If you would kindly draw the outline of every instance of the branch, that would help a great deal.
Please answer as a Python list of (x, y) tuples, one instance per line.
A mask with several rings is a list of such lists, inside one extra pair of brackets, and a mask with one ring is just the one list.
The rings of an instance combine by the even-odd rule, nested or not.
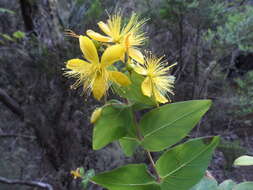
[(17, 115), (22, 119), (24, 118), (24, 113), (23, 111), (16, 101), (7, 94), (6, 91), (0, 88), (0, 101), (10, 109), (11, 111)]
[(218, 61), (213, 61), (211, 62), (210, 63), (208, 67), (207, 67), (203, 73), (203, 75), (205, 78), (202, 82), (202, 84), (199, 92), (199, 96), (201, 96), (201, 95), (204, 91), (204, 90), (207, 86), (207, 82), (209, 77), (212, 73), (214, 69), (215, 69), (218, 64)]
[(53, 190), (53, 187), (49, 184), (37, 181), (28, 181), (22, 180), (8, 179), (4, 177), (0, 177), (0, 183), (13, 185), (17, 184), (21, 185), (25, 185), (35, 187), (43, 188), (49, 190)]

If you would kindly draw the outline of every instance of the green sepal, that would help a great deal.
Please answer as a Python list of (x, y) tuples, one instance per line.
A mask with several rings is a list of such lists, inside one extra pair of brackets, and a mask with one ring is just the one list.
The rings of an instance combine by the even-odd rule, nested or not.
[(83, 167), (82, 166), (79, 170), (80, 175), (83, 177), (85, 176), (85, 172)]

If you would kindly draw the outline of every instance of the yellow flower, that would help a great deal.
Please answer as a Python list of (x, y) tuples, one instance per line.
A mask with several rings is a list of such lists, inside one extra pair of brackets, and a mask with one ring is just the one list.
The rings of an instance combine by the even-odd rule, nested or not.
[(80, 47), (86, 61), (79, 59), (72, 59), (67, 62), (66, 67), (70, 70), (65, 73), (68, 76), (77, 78), (77, 81), (72, 86), (76, 88), (82, 84), (84, 91), (87, 90), (92, 92), (94, 97), (99, 100), (105, 95), (110, 86), (111, 82), (114, 82), (119, 85), (125, 86), (131, 83), (127, 76), (121, 72), (109, 70), (109, 66), (111, 66), (114, 62), (118, 61), (124, 52), (124, 48), (120, 45), (114, 45), (107, 48), (103, 53), (100, 60), (98, 56), (97, 50), (94, 44), (88, 37), (80, 35), (79, 38)]
[[(107, 35), (105, 36), (91, 30), (87, 30), (87, 35), (93, 39), (102, 42), (110, 42), (118, 44), (122, 44), (126, 53), (132, 58), (137, 61), (137, 62), (142, 63), (144, 62), (144, 58), (142, 53), (138, 50), (137, 46), (143, 45), (144, 41), (146, 38), (143, 32), (141, 32), (141, 28), (147, 20), (141, 20), (139, 21), (138, 17), (136, 14), (132, 14), (132, 15), (128, 23), (124, 25), (122, 23), (122, 14), (123, 13), (119, 12), (115, 14), (111, 16), (110, 16), (106, 23), (105, 23), (101, 21), (98, 23), (99, 28)], [(121, 58), (124, 59), (124, 57)]]
[[(141, 86), (142, 91), (145, 96), (152, 97), (158, 102), (161, 103), (165, 103), (171, 100), (169, 98), (167, 95), (167, 93), (174, 94), (172, 90), (174, 84), (175, 78), (174, 76), (168, 74), (169, 69), (177, 64), (174, 64), (170, 66), (165, 66), (165, 62), (161, 61), (163, 57), (158, 58), (154, 56), (150, 53), (145, 59), (145, 63), (143, 65), (139, 64), (135, 64), (133, 67), (134, 69), (138, 74), (146, 76)], [(168, 98), (168, 99), (167, 100), (166, 95)]]
[(81, 178), (82, 177), (80, 173), (80, 168), (75, 169), (77, 170), (73, 170), (69, 173), (71, 173), (71, 176), (72, 174), (74, 179)]

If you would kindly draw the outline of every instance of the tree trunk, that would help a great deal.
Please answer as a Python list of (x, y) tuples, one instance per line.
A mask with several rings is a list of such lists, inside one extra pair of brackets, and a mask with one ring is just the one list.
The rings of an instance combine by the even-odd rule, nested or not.
[(40, 41), (44, 43), (49, 47), (53, 47), (60, 46), (63, 42), (63, 36), (61, 31), (62, 27), (60, 24), (59, 18), (57, 13), (58, 1), (56, 0), (47, 0), (43, 1), (20, 0), (20, 2), (21, 12), (23, 17), (25, 29), (28, 32), (30, 32), (36, 35), (39, 40)]
[(33, 14), (37, 12), (38, 10), (38, 8), (35, 3), (33, 3), (29, 0), (20, 0), (20, 3), (21, 11), (23, 19), (26, 32), (32, 32), (34, 31)]

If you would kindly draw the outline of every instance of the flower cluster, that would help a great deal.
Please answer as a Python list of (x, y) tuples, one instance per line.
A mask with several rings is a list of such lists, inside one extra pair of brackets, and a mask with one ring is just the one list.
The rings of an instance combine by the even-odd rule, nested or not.
[[(84, 59), (72, 59), (67, 62), (65, 75), (76, 78), (76, 82), (71, 86), (75, 88), (83, 85), (84, 92), (92, 93), (95, 98), (99, 100), (106, 95), (108, 90), (113, 83), (119, 86), (128, 86), (133, 82), (128, 78), (129, 72), (134, 72), (145, 77), (142, 83), (141, 88), (143, 94), (153, 99), (158, 103), (165, 103), (170, 100), (167, 94), (169, 93), (173, 94), (174, 76), (168, 74), (171, 67), (175, 65), (168, 66), (166, 62), (162, 61), (162, 57), (158, 58), (150, 53), (144, 56), (139, 47), (143, 45), (146, 39), (145, 34), (142, 30), (143, 25), (146, 23), (146, 20), (140, 20), (136, 14), (132, 14), (128, 22), (124, 24), (122, 13), (120, 12), (110, 16), (106, 22), (102, 21), (98, 22), (98, 26), (104, 34), (98, 33), (92, 30), (87, 30), (85, 35), (78, 35), (70, 31), (68, 35), (78, 38), (80, 46)], [(127, 72), (122, 70), (115, 66), (119, 61), (123, 62), (125, 67), (132, 69)]]

